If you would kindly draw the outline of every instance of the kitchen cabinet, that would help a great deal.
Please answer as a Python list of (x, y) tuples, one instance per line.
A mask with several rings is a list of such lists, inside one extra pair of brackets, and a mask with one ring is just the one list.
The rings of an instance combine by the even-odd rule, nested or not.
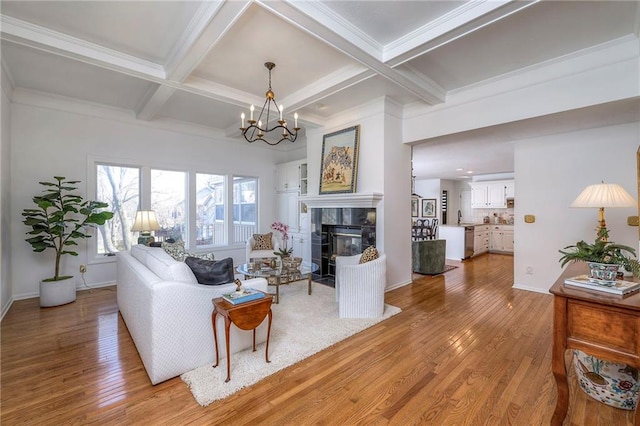
[(513, 226), (505, 225), (492, 225), (490, 231), (490, 245), (489, 250), (492, 251), (502, 252), (513, 253), (514, 249), (514, 235)]
[(506, 202), (508, 187), (511, 192), (514, 192), (514, 181), (489, 181), (487, 182), (478, 182), (470, 183), (471, 189), (471, 208), (506, 208)]
[(515, 182), (513, 181), (509, 181), (505, 183), (506, 189), (506, 198), (515, 198)]
[(489, 225), (481, 225), (479, 226), (475, 226), (474, 233), (474, 255), (485, 253), (489, 251), (490, 237), (490, 229)]

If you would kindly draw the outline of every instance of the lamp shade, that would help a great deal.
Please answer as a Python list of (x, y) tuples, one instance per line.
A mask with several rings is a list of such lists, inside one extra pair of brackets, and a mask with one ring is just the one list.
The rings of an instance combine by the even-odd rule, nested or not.
[(154, 211), (137, 211), (135, 221), (131, 231), (148, 232), (157, 230), (161, 229), (161, 228), (157, 220), (156, 215)]
[(635, 207), (636, 203), (630, 194), (618, 184), (609, 184), (601, 183), (588, 186), (584, 189), (571, 205), (571, 207), (598, 208), (627, 207)]

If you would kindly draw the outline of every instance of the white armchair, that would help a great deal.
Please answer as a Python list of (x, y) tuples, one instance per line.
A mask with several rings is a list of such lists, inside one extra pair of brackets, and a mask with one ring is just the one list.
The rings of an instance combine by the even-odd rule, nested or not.
[(386, 255), (382, 254), (377, 259), (361, 264), (359, 262), (361, 255), (336, 257), (336, 273), (335, 280), (336, 294), (339, 310), (339, 318), (369, 318), (382, 316), (384, 311), (384, 296), (386, 285)]
[(279, 242), (275, 235), (273, 235), (271, 240), (273, 249), (269, 250), (253, 250), (256, 242), (252, 236), (247, 240), (246, 247), (246, 262), (249, 263), (250, 259), (257, 258), (273, 258), (277, 256), (273, 253), (280, 249)]

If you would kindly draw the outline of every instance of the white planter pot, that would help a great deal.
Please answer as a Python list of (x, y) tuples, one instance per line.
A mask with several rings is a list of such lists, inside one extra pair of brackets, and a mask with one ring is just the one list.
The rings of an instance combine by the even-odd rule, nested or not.
[(76, 301), (76, 290), (75, 281), (72, 276), (66, 279), (55, 281), (40, 282), (40, 307), (50, 307), (62, 305)]

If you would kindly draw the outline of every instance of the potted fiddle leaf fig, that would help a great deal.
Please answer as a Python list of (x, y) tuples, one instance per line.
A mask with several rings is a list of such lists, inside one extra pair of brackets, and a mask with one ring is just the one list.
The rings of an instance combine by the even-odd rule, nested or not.
[(563, 255), (559, 260), (562, 266), (572, 261), (587, 263), (590, 271), (589, 277), (592, 281), (604, 284), (608, 284), (615, 282), (618, 271), (621, 266), (631, 273), (636, 277), (640, 276), (640, 264), (637, 259), (633, 258), (636, 253), (634, 249), (628, 246), (608, 241), (608, 230), (605, 228), (601, 228), (593, 244), (581, 240), (574, 245), (570, 245), (559, 251)]
[(92, 237), (86, 232), (88, 228), (102, 225), (114, 216), (112, 212), (99, 210), (108, 207), (107, 203), (96, 201), (87, 201), (81, 196), (72, 192), (78, 189), (76, 185), (81, 181), (69, 181), (64, 177), (54, 176), (54, 182), (38, 182), (45, 187), (43, 195), (37, 195), (32, 198), (37, 208), (24, 209), (22, 214), (24, 218), (23, 223), (30, 228), (26, 241), (32, 246), (34, 252), (42, 252), (50, 248), (55, 251), (54, 276), (40, 281), (40, 305), (44, 307), (57, 306), (75, 301), (76, 295), (75, 283), (72, 276), (61, 274), (60, 268), (61, 260), (64, 255), (79, 256), (71, 247), (78, 245), (77, 240)]

